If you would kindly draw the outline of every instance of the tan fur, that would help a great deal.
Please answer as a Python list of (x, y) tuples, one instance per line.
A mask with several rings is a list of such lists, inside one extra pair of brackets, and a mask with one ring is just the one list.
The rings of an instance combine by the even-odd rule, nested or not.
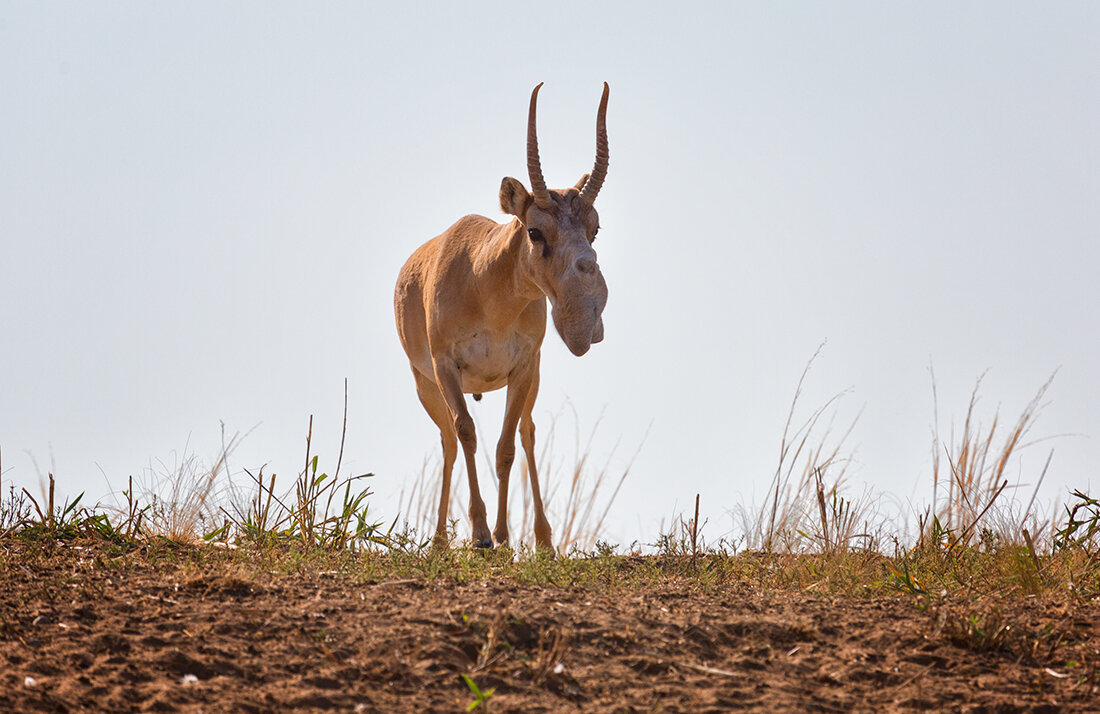
[[(400, 271), (395, 292), (395, 313), (399, 337), (410, 361), (420, 401), (441, 432), (444, 457), (442, 489), (436, 531), (437, 542), (445, 542), (451, 477), (459, 442), (463, 447), (470, 491), (470, 512), (475, 546), (487, 547), (508, 542), (507, 499), (509, 475), (515, 453), (515, 434), (518, 425), (531, 479), (537, 546), (552, 548), (551, 529), (544, 512), (535, 463), (533, 409), (538, 389), (540, 353), (547, 322), (546, 298), (550, 299), (554, 326), (571, 351), (579, 357), (603, 337), (602, 313), (608, 292), (592, 244), (600, 222), (593, 203), (607, 169), (606, 132), (604, 126), (607, 98), (606, 83), (597, 122), (597, 185), (591, 185), (587, 174), (571, 189), (547, 190), (542, 182), (534, 130), (536, 88), (530, 101), (528, 154), (533, 193), (512, 177), (503, 179), (499, 194), (501, 209), (515, 217), (503, 225), (481, 216), (468, 215), (415, 251)], [(475, 470), (476, 434), (463, 394), (494, 391), (507, 386), (503, 429), (496, 449), (496, 470), (499, 483), (496, 527), (490, 535)]]

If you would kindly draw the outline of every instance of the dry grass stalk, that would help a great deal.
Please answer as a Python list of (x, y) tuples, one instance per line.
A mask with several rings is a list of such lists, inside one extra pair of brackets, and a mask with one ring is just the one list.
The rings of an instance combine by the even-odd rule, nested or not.
[(696, 567), (697, 559), (699, 553), (698, 542), (699, 508), (700, 498), (700, 494), (696, 494), (694, 516), (692, 522), (691, 536), (692, 556), (692, 563), (694, 569)]
[[(573, 465), (566, 501), (560, 509), (556, 507), (555, 498), (561, 482), (557, 481), (550, 490), (548, 510), (552, 508), (558, 527), (556, 548), (562, 553), (574, 548), (587, 551), (592, 549), (602, 532), (605, 520), (645, 440), (644, 435), (638, 447), (616, 479), (612, 476), (610, 482), (611, 463), (618, 448), (618, 442), (612, 449), (603, 465), (596, 470), (587, 468), (592, 448), (592, 442), (603, 416), (598, 418), (582, 451), (580, 444), (578, 418), (574, 411), (575, 439)], [(614, 483), (610, 493), (600, 509), (600, 494), (606, 493), (609, 483)], [(548, 438), (547, 447), (553, 442)], [(526, 467), (523, 468), (526, 483)]]
[(541, 685), (547, 680), (550, 674), (555, 672), (564, 657), (568, 639), (559, 626), (552, 626), (548, 628), (544, 627), (540, 630), (537, 654), (534, 658), (534, 675), (533, 679), (536, 685)]
[[(28, 498), (24, 489), (16, 492), (14, 483), (10, 483), (7, 499), (0, 499), (0, 534), (6, 534), (14, 532), (25, 525), (30, 518), (30, 506), (27, 502)], [(0, 485), (2, 485), (3, 470), (2, 463), (2, 452), (0, 452)]]
[(228, 459), (243, 437), (238, 433), (226, 440), (223, 424), (221, 447), (211, 466), (207, 467), (197, 456), (189, 451), (189, 439), (181, 456), (170, 466), (158, 459), (159, 472), (151, 468), (147, 473), (148, 480), (141, 485), (141, 499), (149, 504), (147, 523), (149, 534), (163, 536), (175, 542), (196, 542), (201, 540), (207, 528), (213, 524), (218, 515), (221, 496), (218, 481), (219, 474), (225, 473), (227, 480), (229, 475)]
[[(934, 425), (933, 478), (933, 507), (929, 517), (922, 519), (919, 537), (922, 543), (933, 534), (927, 529), (933, 525), (936, 532), (946, 535), (948, 546), (967, 545), (987, 520), (1001, 523), (997, 530), (1002, 540), (1011, 544), (1021, 544), (1022, 530), (1029, 525), (1033, 534), (1040, 532), (1040, 526), (1031, 510), (1040, 484), (1045, 477), (1050, 461), (1049, 456), (1030, 500), (1023, 514), (1014, 513), (1012, 504), (998, 505), (998, 500), (1010, 486), (1004, 475), (1010, 460), (1022, 450), (1036, 441), (1025, 441), (1044, 405), (1043, 399), (1053, 380), (1054, 374), (1042, 385), (1006, 433), (1001, 426), (999, 415), (996, 411), (988, 428), (982, 426), (976, 413), (983, 374), (977, 379), (971, 394), (961, 432), (957, 436), (953, 426), (949, 442), (940, 441), (937, 413)], [(942, 475), (941, 456), (946, 456), (950, 478)], [(933, 393), (934, 411), (938, 413), (938, 397), (933, 373)]]
[[(852, 454), (844, 452), (846, 442), (859, 419), (858, 413), (843, 433), (830, 446), (830, 439), (839, 401), (849, 390), (836, 393), (793, 430), (798, 405), (808, 373), (824, 347), (822, 342), (804, 367), (791, 402), (780, 445), (779, 461), (762, 505), (753, 513), (742, 507), (735, 510), (740, 519), (747, 548), (771, 552), (780, 551), (797, 552), (815, 544), (826, 550), (849, 547), (850, 542), (859, 536), (854, 527), (867, 504), (864, 500), (854, 504), (840, 496)], [(823, 477), (832, 470), (831, 482), (826, 484)], [(832, 502), (832, 518), (826, 504)], [(826, 415), (829, 421), (819, 430)], [(796, 480), (795, 473), (800, 464), (801, 469)]]

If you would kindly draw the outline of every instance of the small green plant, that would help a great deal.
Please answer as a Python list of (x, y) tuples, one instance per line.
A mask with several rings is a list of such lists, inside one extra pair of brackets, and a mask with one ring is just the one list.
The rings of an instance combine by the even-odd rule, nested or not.
[(55, 505), (55, 480), (52, 472), (48, 477), (48, 494), (44, 510), (25, 487), (22, 491), (34, 509), (37, 519), (31, 518), (24, 522), (20, 533), (25, 536), (39, 536), (49, 539), (70, 539), (80, 535), (90, 520), (95, 525), (101, 523), (84, 509), (78, 507), (84, 493), (80, 493), (71, 501), (67, 500), (60, 506)]
[(133, 477), (129, 476), (129, 489), (122, 492), (126, 500), (126, 518), (119, 526), (119, 530), (125, 539), (131, 540), (142, 532), (142, 524), (150, 505), (140, 506), (134, 491)]
[(1068, 577), (1070, 588), (1079, 598), (1090, 599), (1100, 592), (1100, 499), (1093, 498), (1080, 490), (1075, 490), (1073, 495), (1076, 500), (1072, 507), (1066, 506), (1066, 524), (1054, 532), (1052, 555), (1056, 553), (1064, 560), (1070, 563)]
[(1055, 550), (1080, 549), (1091, 559), (1095, 557), (1100, 549), (1100, 499), (1093, 498), (1079, 490), (1075, 490), (1073, 496), (1077, 501), (1072, 507), (1066, 506), (1067, 519), (1065, 526), (1055, 531), (1054, 546)]
[(1004, 650), (1008, 648), (1010, 634), (1012, 629), (998, 610), (992, 609), (984, 615), (969, 613), (958, 619), (948, 619), (945, 628), (947, 635), (955, 644), (977, 652)]
[(461, 677), (475, 697), (475, 700), (466, 707), (466, 711), (473, 711), (483, 706), (484, 711), (488, 711), (488, 702), (490, 698), (495, 692), (496, 688), (491, 688), (483, 692), (481, 690), (471, 677), (465, 674), (460, 674)]
[[(347, 383), (345, 379), (344, 415), (339, 454), (334, 472), (330, 475), (326, 472), (319, 473), (319, 456), (311, 454), (313, 419), (311, 414), (306, 439), (305, 467), (299, 473), (291, 490), (281, 496), (276, 495), (276, 474), (266, 478), (261, 468), (257, 476), (245, 468), (245, 473), (253, 480), (256, 489), (247, 508), (235, 504), (233, 513), (222, 507), (221, 512), (228, 520), (205, 535), (205, 540), (224, 540), (236, 534), (255, 544), (297, 541), (305, 546), (343, 550), (374, 546), (391, 547), (391, 536), (397, 523), (397, 518), (384, 533), (382, 521), (372, 522), (368, 519), (368, 497), (373, 493), (359, 482), (374, 475), (369, 473), (340, 478), (347, 424)], [(400, 544), (407, 547), (412, 539), (403, 539)]]
[(889, 564), (891, 575), (890, 585), (895, 588), (916, 595), (929, 595), (928, 591), (924, 589), (916, 578), (911, 573), (907, 562), (901, 562), (901, 569), (892, 563)]

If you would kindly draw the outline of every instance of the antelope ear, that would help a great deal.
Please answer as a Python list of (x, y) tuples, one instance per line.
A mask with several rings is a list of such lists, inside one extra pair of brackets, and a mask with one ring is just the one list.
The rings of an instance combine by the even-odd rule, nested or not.
[(586, 172), (581, 178), (575, 185), (574, 187), (577, 191), (581, 191), (589, 180), (590, 174)]
[(523, 220), (527, 209), (534, 199), (519, 180), (506, 176), (502, 181), (500, 189), (499, 198), (501, 208), (504, 212), (515, 216)]

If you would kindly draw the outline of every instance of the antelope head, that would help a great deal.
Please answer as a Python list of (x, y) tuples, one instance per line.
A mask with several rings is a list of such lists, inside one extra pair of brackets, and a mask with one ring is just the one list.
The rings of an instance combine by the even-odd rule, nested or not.
[(536, 130), (536, 103), (541, 83), (533, 89), (530, 101), (527, 146), (528, 170), (532, 189), (529, 193), (521, 182), (511, 177), (504, 178), (500, 190), (501, 209), (518, 218), (527, 234), (523, 257), (528, 276), (550, 300), (552, 320), (556, 330), (571, 352), (578, 356), (585, 354), (593, 343), (600, 342), (604, 336), (602, 313), (606, 304), (608, 292), (592, 245), (599, 227), (599, 217), (593, 204), (606, 176), (609, 159), (605, 120), (609, 89), (605, 82), (597, 117), (597, 147), (595, 164), (591, 174), (586, 174), (570, 189), (548, 190), (541, 171)]

